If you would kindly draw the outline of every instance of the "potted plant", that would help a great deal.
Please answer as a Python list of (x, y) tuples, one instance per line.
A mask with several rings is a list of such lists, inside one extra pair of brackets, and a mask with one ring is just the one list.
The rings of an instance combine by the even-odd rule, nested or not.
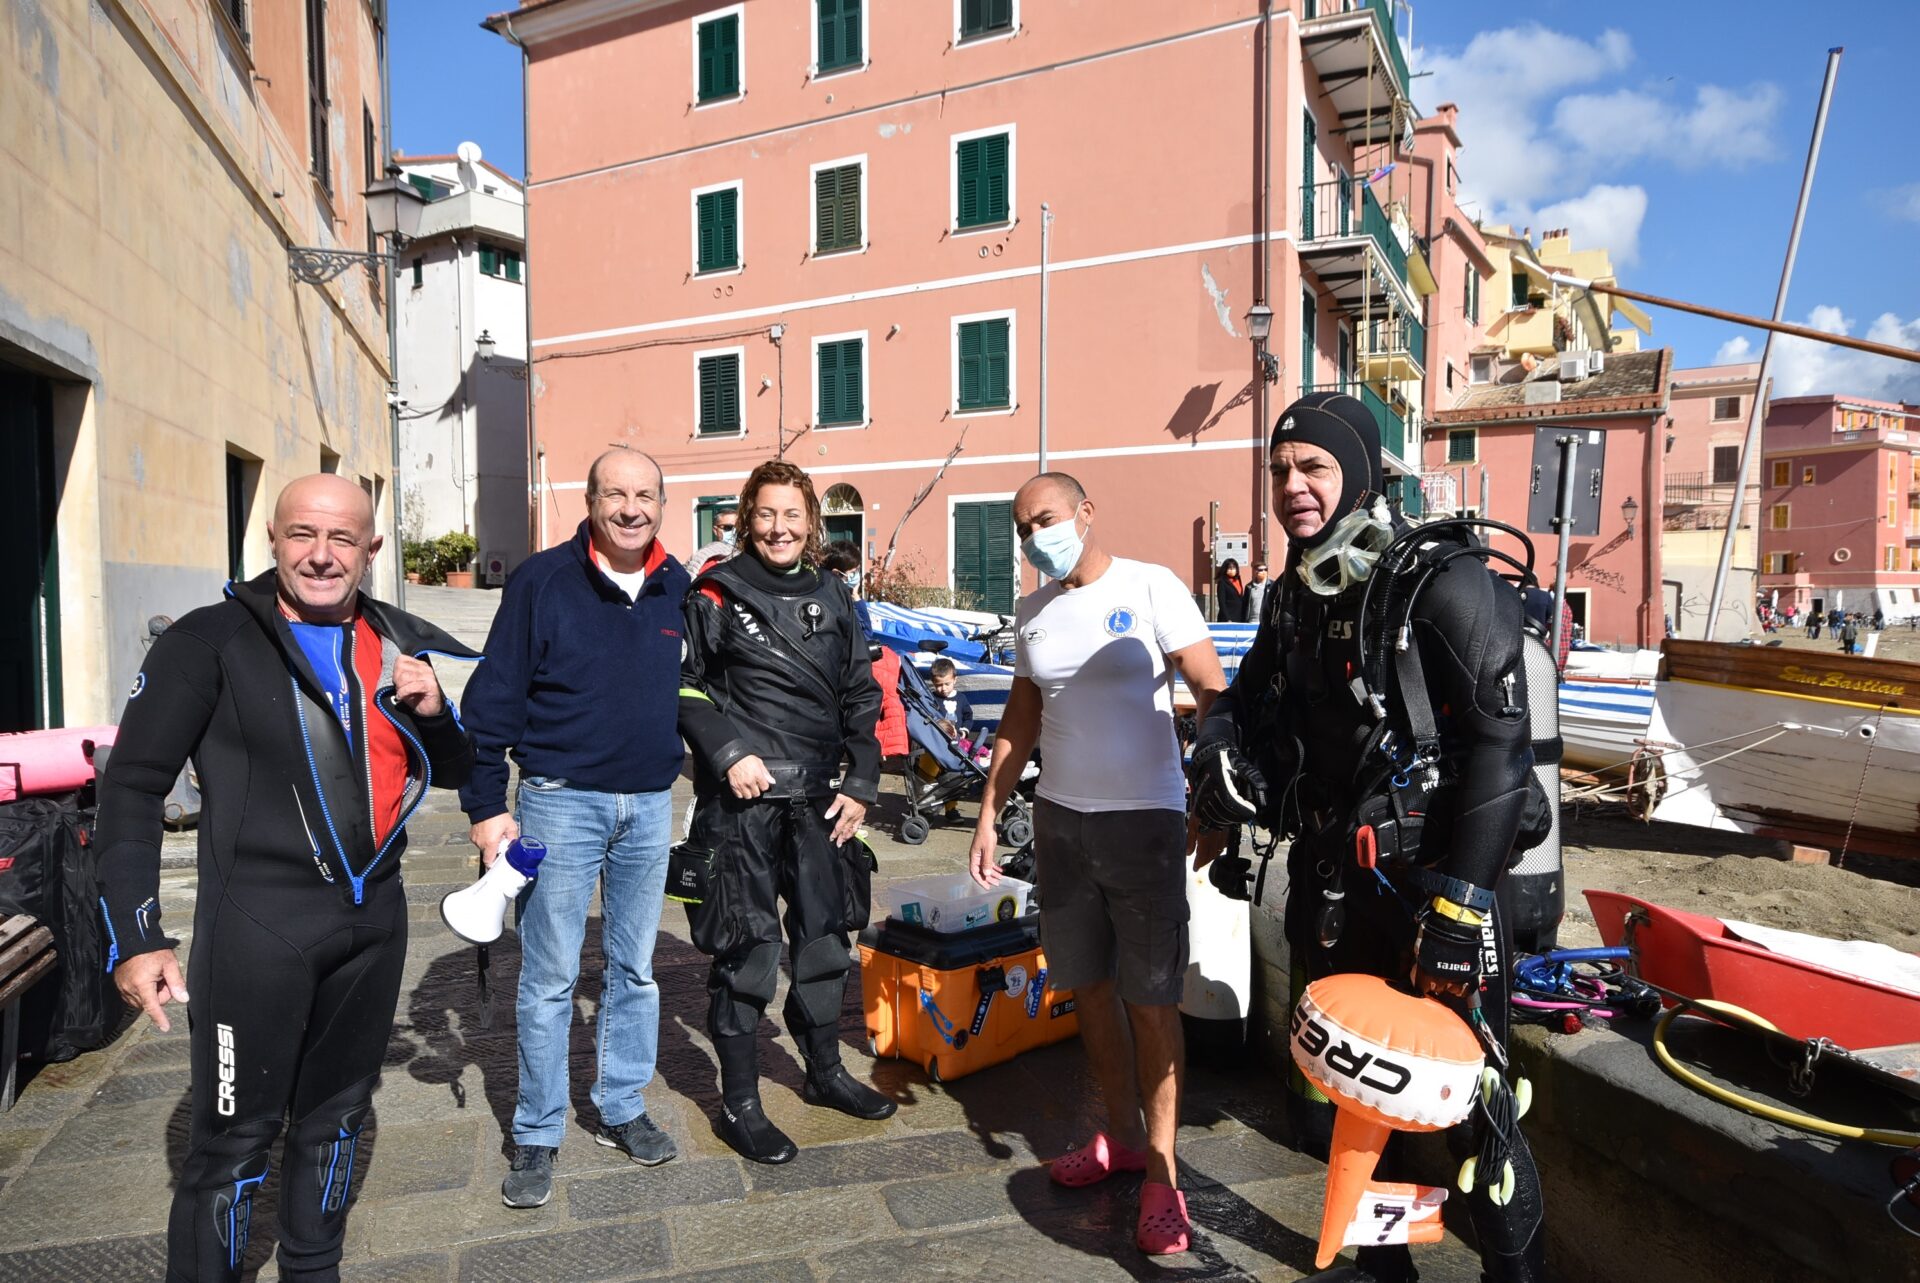
[(408, 539), (403, 544), (403, 563), (407, 582), (412, 584), (439, 583), (442, 578), (433, 541)]
[(435, 559), (444, 582), (448, 587), (470, 589), (475, 587), (475, 572), (470, 568), (477, 549), (477, 542), (472, 535), (465, 532), (450, 532), (433, 541)]

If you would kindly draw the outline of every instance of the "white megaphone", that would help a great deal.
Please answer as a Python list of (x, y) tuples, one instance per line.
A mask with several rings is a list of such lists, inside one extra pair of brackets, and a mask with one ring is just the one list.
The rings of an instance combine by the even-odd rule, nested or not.
[(449, 894), (441, 901), (441, 914), (447, 926), (463, 940), (478, 945), (490, 944), (502, 935), (507, 909), (524, 887), (533, 880), (546, 851), (544, 844), (536, 839), (521, 837), (504, 844), (501, 854), (472, 886)]

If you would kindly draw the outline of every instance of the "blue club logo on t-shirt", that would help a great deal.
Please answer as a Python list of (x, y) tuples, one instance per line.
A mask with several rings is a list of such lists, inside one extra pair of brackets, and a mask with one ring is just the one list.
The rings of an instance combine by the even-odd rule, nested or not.
[(1107, 633), (1114, 637), (1124, 636), (1133, 630), (1136, 620), (1136, 613), (1129, 607), (1116, 607), (1105, 617), (1104, 626)]

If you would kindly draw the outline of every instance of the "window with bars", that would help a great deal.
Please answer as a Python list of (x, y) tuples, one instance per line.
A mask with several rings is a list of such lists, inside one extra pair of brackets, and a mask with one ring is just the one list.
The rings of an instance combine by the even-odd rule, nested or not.
[(858, 337), (818, 343), (816, 350), (817, 422), (821, 427), (859, 424), (865, 421), (864, 390), (864, 339)]
[(1477, 458), (1477, 430), (1471, 429), (1449, 431), (1447, 439), (1448, 448), (1447, 459), (1448, 463), (1473, 463)]
[(1714, 397), (1711, 417), (1715, 420), (1735, 420), (1741, 418), (1742, 406), (1742, 397), (1737, 396)]
[(822, 253), (859, 248), (864, 244), (861, 211), (862, 165), (856, 162), (817, 171), (815, 175), (815, 252)]
[(823, 73), (861, 65), (864, 59), (862, 20), (862, 0), (817, 0), (817, 71)]
[(701, 273), (734, 269), (740, 267), (738, 220), (739, 187), (730, 187), (700, 194), (696, 199), (697, 245), (696, 271)]
[(308, 47), (307, 72), (308, 77), (310, 169), (325, 193), (331, 196), (333, 192), (330, 146), (329, 100), (327, 86), (326, 23), (326, 0), (306, 0), (306, 19)]
[(247, 0), (220, 0), (219, 7), (230, 19), (241, 35), (250, 44), (250, 32), (247, 19)]
[(731, 435), (741, 432), (741, 359), (738, 352), (700, 356), (697, 364), (699, 389), (699, 418), (697, 428), (699, 435)]
[(1712, 484), (1733, 484), (1739, 480), (1739, 465), (1740, 447), (1735, 445), (1712, 447)]
[(957, 196), (956, 226), (961, 229), (1003, 223), (1009, 219), (1009, 170), (1011, 136), (1005, 132), (961, 140), (956, 146)]
[(1010, 353), (1010, 319), (1002, 317), (963, 323), (958, 328), (958, 408), (963, 411), (1010, 408), (1011, 404)]
[(702, 103), (735, 96), (740, 92), (740, 13), (732, 13), (700, 23), (697, 28), (698, 60), (697, 98)]
[(1011, 30), (1013, 23), (1013, 0), (960, 0), (961, 19), (960, 34), (965, 39)]

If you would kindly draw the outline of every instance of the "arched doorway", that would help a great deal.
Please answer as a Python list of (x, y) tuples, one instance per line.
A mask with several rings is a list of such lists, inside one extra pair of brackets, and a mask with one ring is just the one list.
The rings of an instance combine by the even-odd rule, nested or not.
[(862, 497), (857, 489), (847, 483), (838, 483), (828, 488), (822, 499), (822, 506), (826, 541), (830, 543), (845, 541), (853, 543), (860, 551), (863, 561), (866, 555), (864, 507)]

